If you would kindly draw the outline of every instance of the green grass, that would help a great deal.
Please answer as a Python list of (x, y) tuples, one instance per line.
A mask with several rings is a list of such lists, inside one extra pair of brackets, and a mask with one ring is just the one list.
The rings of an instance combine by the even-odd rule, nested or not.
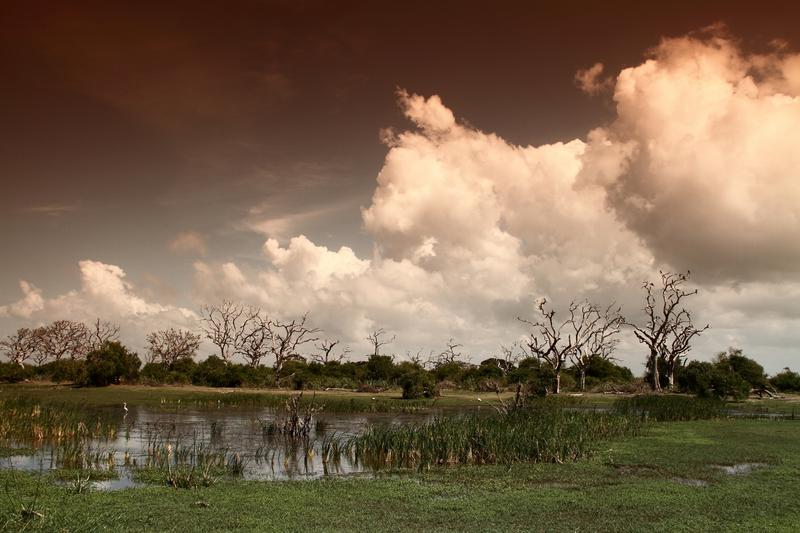
[[(524, 531), (796, 531), (800, 516), (800, 424), (792, 421), (746, 420), (707, 420), (656, 424), (638, 438), (604, 442), (590, 459), (566, 464), (526, 464), (438, 468), (411, 475), (312, 481), (263, 482), (222, 480), (208, 488), (184, 490), (153, 486), (106, 493), (71, 494), (67, 488), (37, 482), (36, 476), (0, 471), (0, 485), (12, 482), (11, 495), (0, 493), (0, 528), (57, 531), (277, 531), (338, 530), (359, 531), (381, 529), (401, 531)], [(727, 475), (714, 465), (748, 462), (768, 465), (746, 476)], [(701, 487), (683, 484), (684, 480), (703, 480), (709, 485)], [(23, 507), (43, 515), (22, 515)]]
[(631, 397), (619, 399), (613, 405), (612, 411), (623, 416), (639, 416), (646, 419), (656, 421), (681, 421), (711, 419), (724, 417), (725, 411), (725, 402), (719, 399), (711, 398), (696, 398), (691, 396), (675, 395), (639, 395)]
[[(399, 425), (385, 424), (367, 427), (363, 433), (348, 439), (339, 446), (358, 461), (374, 468), (428, 468), (437, 465), (494, 464), (509, 464), (519, 462), (553, 462), (562, 463), (583, 458), (594, 449), (600, 440), (623, 436), (635, 436), (641, 429), (641, 418), (599, 412), (566, 410), (556, 405), (540, 404), (506, 414), (481, 415), (472, 413), (456, 416), (439, 416), (429, 422)], [(323, 445), (323, 457), (338, 457), (337, 453), (328, 453)]]

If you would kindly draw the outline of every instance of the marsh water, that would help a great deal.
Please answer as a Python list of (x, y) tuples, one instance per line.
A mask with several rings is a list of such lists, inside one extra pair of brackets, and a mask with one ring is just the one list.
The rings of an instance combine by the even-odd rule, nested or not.
[[(370, 424), (399, 424), (424, 421), (445, 413), (442, 409), (413, 413), (319, 413), (314, 415), (307, 438), (292, 438), (266, 430), (282, 416), (271, 408), (234, 407), (204, 408), (185, 407), (172, 409), (131, 405), (127, 413), (119, 417), (116, 435), (111, 439), (95, 439), (84, 444), (88, 460), (83, 468), (114, 470), (120, 478), (94, 483), (97, 489), (117, 489), (135, 485), (133, 473), (137, 469), (156, 465), (159, 455), (169, 448), (171, 463), (192, 464), (202, 456), (215, 456), (224, 463), (234, 457), (242, 464), (240, 475), (246, 479), (276, 480), (287, 479), (311, 479), (326, 476), (341, 476), (369, 472), (369, 468), (347, 457), (334, 462), (322, 460), (321, 447), (326, 437), (346, 438), (357, 434)], [(56, 448), (43, 444), (30, 455), (21, 455), (0, 459), (2, 466), (29, 470), (46, 471), (64, 466)], [(464, 409), (451, 409), (448, 414), (462, 413)]]

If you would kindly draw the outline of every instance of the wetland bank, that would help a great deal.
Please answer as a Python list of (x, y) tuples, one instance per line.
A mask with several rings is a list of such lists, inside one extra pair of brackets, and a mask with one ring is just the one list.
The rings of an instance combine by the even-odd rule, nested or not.
[[(603, 395), (536, 401), (517, 414), (504, 412), (513, 399), (461, 394), (407, 404), (395, 391), (376, 396), (355, 393), (303, 396), (299, 434), (288, 435), (286, 400), (297, 394), (252, 392), (226, 394), (188, 388), (115, 387), (87, 390), (64, 387), (2, 386), (2, 414), (13, 410), (15, 423), (2, 416), (0, 524), (4, 530), (159, 531), (188, 527), (198, 531), (245, 530), (369, 529), (375, 505), (380, 505), (383, 518), (396, 530), (513, 529), (559, 530), (724, 529), (748, 530), (765, 523), (778, 531), (791, 531), (800, 517), (795, 495), (800, 487), (800, 425), (793, 419), (794, 400), (729, 404), (680, 396), (613, 398)], [(599, 515), (591, 510), (601, 504), (615, 513)], [(301, 416), (313, 408), (306, 434)], [(764, 411), (785, 416), (764, 418)]]

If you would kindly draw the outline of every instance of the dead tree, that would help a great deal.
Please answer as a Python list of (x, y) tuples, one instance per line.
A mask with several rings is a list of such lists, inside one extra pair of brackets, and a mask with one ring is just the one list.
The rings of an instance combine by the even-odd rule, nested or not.
[(519, 351), (520, 347), (518, 342), (514, 342), (509, 346), (501, 345), (500, 348), (501, 356), (496, 358), (495, 361), (496, 366), (507, 376), (516, 366), (522, 357)]
[(590, 340), (600, 320), (600, 314), (595, 306), (587, 302), (578, 303), (572, 302), (568, 309), (569, 316), (558, 322), (555, 317), (556, 313), (554, 309), (545, 310), (546, 300), (542, 299), (537, 306), (540, 314), (539, 319), (531, 321), (518, 318), (521, 322), (529, 325), (532, 329), (526, 342), (526, 346), (531, 356), (542, 360), (550, 366), (555, 375), (554, 394), (560, 393), (561, 372), (566, 362), (570, 356), (584, 347)]
[(68, 320), (58, 320), (45, 327), (36, 328), (37, 341), (37, 353), (34, 358), (41, 364), (51, 357), (57, 362), (63, 358), (78, 359), (86, 356), (90, 349), (89, 336), (89, 331), (85, 324)]
[(456, 343), (454, 339), (450, 338), (446, 344), (446, 348), (438, 354), (435, 365), (436, 367), (452, 363), (463, 364), (463, 355), (460, 349), (463, 348), (463, 344)]
[(97, 318), (88, 329), (88, 337), (89, 351), (99, 350), (101, 346), (107, 342), (114, 342), (119, 340), (120, 325), (109, 321), (103, 321), (99, 318)]
[(387, 333), (384, 328), (379, 328), (371, 333), (365, 338), (373, 347), (373, 353), (369, 354), (376, 357), (381, 355), (381, 348), (386, 345), (390, 344), (396, 340), (396, 334), (387, 340), (382, 339)]
[(269, 321), (270, 335), (270, 352), (275, 359), (274, 368), (276, 383), (279, 387), (280, 373), (286, 362), (300, 357), (298, 350), (300, 346), (309, 343), (313, 343), (319, 340), (316, 335), (320, 330), (306, 326), (308, 314), (304, 314), (300, 319), (295, 319), (290, 322)]
[(243, 332), (248, 320), (248, 311), (242, 305), (229, 301), (225, 301), (218, 305), (210, 306), (206, 305), (201, 308), (202, 327), (206, 338), (210, 340), (218, 349), (222, 360), (229, 365), (233, 357), (237, 353)]
[(674, 389), (675, 374), (675, 370), (681, 359), (685, 357), (691, 348), (690, 341), (710, 327), (707, 325), (699, 329), (694, 327), (690, 313), (683, 308), (675, 315), (675, 319), (669, 327), (665, 341), (659, 349), (659, 355), (665, 362), (668, 375), (668, 390)]
[(316, 345), (318, 352), (312, 355), (312, 361), (325, 365), (332, 362), (341, 363), (351, 351), (348, 347), (344, 347), (339, 353), (334, 352), (336, 347), (342, 342), (338, 339), (334, 340), (327, 339)]
[(618, 335), (624, 322), (624, 318), (621, 314), (621, 307), (616, 307), (612, 304), (602, 312), (595, 306), (590, 306), (590, 316), (585, 325), (588, 327), (588, 338), (585, 343), (577, 345), (570, 355), (573, 366), (579, 371), (580, 383), (580, 390), (585, 390), (586, 374), (589, 365), (593, 358), (598, 357), (606, 360), (611, 359), (613, 352), (619, 342)]
[(684, 287), (688, 280), (690, 273), (672, 273), (660, 271), (661, 285), (658, 289), (653, 282), (644, 282), (645, 304), (643, 309), (645, 318), (640, 325), (624, 322), (633, 328), (636, 338), (648, 348), (648, 361), (652, 367), (652, 388), (656, 391), (661, 391), (658, 363), (659, 356), (663, 356), (670, 370), (670, 388), (674, 380), (674, 369), (679, 359), (689, 351), (689, 341), (709, 327), (708, 325), (698, 330), (692, 324), (691, 316), (682, 305), (684, 299), (698, 293), (697, 289), (687, 291)]
[(261, 360), (271, 353), (272, 341), (272, 332), (270, 328), (270, 322), (267, 316), (258, 308), (248, 308), (247, 317), (244, 323), (240, 337), (237, 342), (237, 353), (241, 354), (251, 367), (256, 367), (260, 364)]
[(148, 343), (148, 362), (151, 363), (159, 362), (171, 369), (180, 359), (192, 359), (195, 355), (200, 346), (201, 336), (190, 331), (186, 330), (178, 330), (172, 328), (165, 330), (161, 330), (153, 332), (147, 335), (146, 339)]
[(20, 328), (12, 335), (7, 336), (4, 340), (0, 341), (0, 348), (6, 355), (9, 361), (23, 367), (23, 363), (35, 354), (37, 347), (37, 337), (33, 330), (26, 328)]

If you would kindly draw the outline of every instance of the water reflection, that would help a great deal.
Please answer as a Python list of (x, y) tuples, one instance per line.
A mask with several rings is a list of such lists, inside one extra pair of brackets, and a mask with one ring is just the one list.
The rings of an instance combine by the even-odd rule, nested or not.
[(324, 441), (356, 435), (369, 425), (382, 423), (401, 424), (426, 420), (443, 411), (439, 410), (422, 414), (397, 413), (315, 414), (311, 432), (306, 439), (291, 438), (268, 431), (278, 417), (273, 409), (219, 407), (208, 409), (189, 408), (169, 410), (128, 405), (128, 411), (119, 417), (118, 428), (113, 439), (88, 441), (82, 444), (80, 464), (75, 464), (74, 448), (45, 445), (37, 449), (35, 455), (9, 457), (1, 462), (6, 467), (37, 471), (46, 471), (57, 468), (86, 468), (114, 470), (119, 474), (119, 479), (94, 482), (93, 486), (104, 491), (136, 486), (132, 475), (137, 468), (165, 467), (167, 463), (193, 465), (201, 461), (210, 461), (221, 468), (234, 458), (241, 462), (241, 475), (246, 479), (270, 480), (293, 479), (309, 479), (366, 472), (368, 468), (344, 456), (336, 460), (324, 461), (322, 451)]

